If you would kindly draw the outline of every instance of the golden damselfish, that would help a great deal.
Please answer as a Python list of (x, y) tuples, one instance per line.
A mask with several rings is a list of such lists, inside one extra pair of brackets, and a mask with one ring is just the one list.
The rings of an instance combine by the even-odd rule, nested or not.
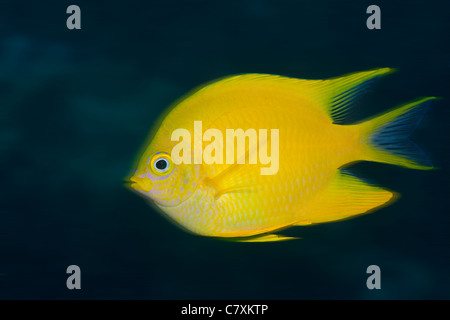
[[(341, 167), (356, 161), (375, 161), (417, 169), (432, 169), (428, 159), (408, 138), (434, 97), (420, 98), (359, 123), (344, 124), (347, 113), (356, 97), (361, 93), (377, 78), (394, 71), (388, 68), (381, 68), (324, 80), (306, 80), (261, 74), (247, 74), (228, 77), (201, 87), (177, 102), (165, 115), (142, 153), (130, 179), (132, 188), (160, 208), (165, 215), (187, 230), (199, 235), (225, 238), (240, 241), (260, 242), (285, 240), (291, 238), (271, 233), (283, 228), (334, 221), (365, 213), (386, 204), (396, 195), (392, 192), (359, 179)], [(275, 174), (263, 175), (260, 170), (268, 164), (232, 163), (176, 163), (172, 158), (172, 150), (180, 141), (173, 141), (172, 133), (181, 127), (194, 135), (194, 122), (200, 122), (203, 131), (213, 128), (224, 135), (227, 129), (257, 130), (264, 129), (278, 129), (279, 135), (278, 149), (273, 148), (270, 152), (278, 152), (279, 164)], [(246, 146), (245, 152), (248, 158), (259, 149)], [(201, 148), (205, 149), (209, 145), (204, 141)], [(267, 144), (271, 144), (269, 136)]]

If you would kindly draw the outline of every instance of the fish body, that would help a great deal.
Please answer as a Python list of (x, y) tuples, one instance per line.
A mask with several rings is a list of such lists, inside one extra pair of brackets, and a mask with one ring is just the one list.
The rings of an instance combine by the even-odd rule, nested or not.
[[(363, 122), (347, 125), (341, 124), (354, 100), (375, 79), (392, 71), (389, 67), (361, 72), (326, 80), (306, 80), (260, 74), (248, 74), (229, 77), (201, 87), (176, 103), (165, 116), (142, 155), (131, 180), (133, 189), (156, 204), (164, 214), (181, 226), (198, 235), (220, 237), (242, 241), (276, 241), (290, 239), (270, 233), (287, 227), (334, 221), (371, 211), (395, 199), (395, 193), (361, 180), (341, 167), (356, 161), (376, 161), (418, 169), (432, 169), (426, 156), (415, 146), (407, 138), (434, 97), (421, 98)], [(192, 134), (182, 154), (193, 161), (182, 163), (173, 159), (173, 150), (181, 143), (172, 134), (180, 128)], [(239, 129), (248, 134), (244, 151), (229, 142), (227, 132)], [(263, 162), (260, 151), (271, 153), (273, 163)], [(252, 131), (255, 139), (259, 139), (259, 145), (250, 145)], [(216, 155), (221, 146), (224, 150), (222, 158)], [(232, 160), (227, 158), (229, 150), (234, 151)], [(211, 152), (213, 142), (217, 148)], [(204, 156), (214, 157), (214, 162)], [(208, 131), (216, 134), (206, 136)]]

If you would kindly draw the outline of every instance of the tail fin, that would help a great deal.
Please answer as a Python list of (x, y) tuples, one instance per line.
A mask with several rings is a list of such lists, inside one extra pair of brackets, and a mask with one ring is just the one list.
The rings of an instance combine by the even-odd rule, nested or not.
[(366, 140), (365, 160), (387, 163), (414, 169), (428, 170), (433, 168), (432, 164), (424, 152), (417, 147), (408, 137), (416, 127), (425, 113), (432, 100), (437, 99), (436, 97), (425, 97), (413, 101), (360, 124), (363, 136)]

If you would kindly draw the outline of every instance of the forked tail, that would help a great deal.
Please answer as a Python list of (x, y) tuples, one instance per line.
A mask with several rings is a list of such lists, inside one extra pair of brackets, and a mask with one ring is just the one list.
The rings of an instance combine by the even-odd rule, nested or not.
[(387, 163), (401, 166), (409, 168), (426, 170), (433, 169), (431, 162), (424, 152), (411, 141), (410, 142), (409, 136), (416, 127), (425, 113), (432, 100), (437, 99), (436, 97), (425, 97), (413, 101), (396, 108), (372, 119), (364, 122), (360, 124), (362, 136), (366, 147), (364, 153), (365, 160)]

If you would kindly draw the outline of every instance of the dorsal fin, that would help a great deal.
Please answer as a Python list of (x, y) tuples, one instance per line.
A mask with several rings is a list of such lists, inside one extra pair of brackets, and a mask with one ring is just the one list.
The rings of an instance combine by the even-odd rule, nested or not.
[(381, 68), (367, 71), (359, 72), (354, 73), (313, 83), (311, 83), (311, 89), (317, 91), (315, 95), (321, 102), (326, 112), (332, 118), (333, 123), (340, 124), (344, 122), (349, 110), (350, 110), (354, 101), (379, 77), (394, 72), (396, 69), (388, 68)]
[(314, 80), (300, 79), (267, 74), (246, 74), (228, 77), (205, 88), (205, 90), (209, 90), (219, 86), (223, 87), (235, 85), (241, 82), (257, 82), (262, 83), (267, 82), (281, 84), (291, 88), (292, 90), (303, 93), (310, 96), (314, 100), (319, 102), (319, 105), (333, 121), (333, 123), (342, 124), (346, 119), (348, 112), (352, 107), (353, 102), (379, 77), (396, 71), (391, 68), (379, 68), (366, 71), (357, 72), (333, 78), (322, 80)]

